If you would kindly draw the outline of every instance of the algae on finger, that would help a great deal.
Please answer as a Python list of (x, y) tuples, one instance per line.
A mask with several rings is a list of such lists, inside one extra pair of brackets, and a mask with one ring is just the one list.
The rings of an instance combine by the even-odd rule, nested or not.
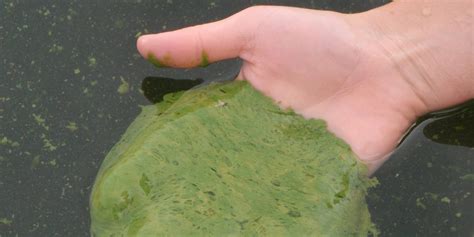
[[(160, 104), (143, 107), (142, 112), (126, 131), (120, 142), (116, 144), (106, 157), (95, 182), (91, 197), (91, 233), (95, 236), (226, 236), (232, 235), (255, 236), (365, 236), (373, 229), (365, 200), (366, 191), (373, 183), (367, 176), (367, 168), (356, 160), (348, 145), (327, 131), (325, 123), (320, 120), (307, 120), (297, 114), (283, 111), (271, 100), (255, 90), (247, 82), (236, 81), (228, 83), (216, 83), (183, 92), (167, 95)], [(216, 106), (225, 102), (225, 106)]]

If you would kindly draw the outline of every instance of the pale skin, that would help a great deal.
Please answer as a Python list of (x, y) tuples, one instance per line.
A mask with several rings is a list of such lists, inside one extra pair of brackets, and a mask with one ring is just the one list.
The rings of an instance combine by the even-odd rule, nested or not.
[(245, 61), (237, 79), (249, 81), (257, 90), (274, 99), (282, 107), (289, 107), (305, 117), (326, 120), (329, 130), (348, 143), (359, 159), (367, 165), (371, 174), (387, 160), (403, 136), (418, 117), (430, 112), (459, 104), (474, 97), (473, 58), (473, 34), (472, 17), (474, 9), (472, 0), (408, 0), (394, 2), (373, 10), (357, 14), (346, 14), (297, 8), (265, 6), (251, 7), (221, 21), (182, 29), (176, 31), (142, 36), (137, 40), (137, 47), (141, 55), (147, 59), (151, 53), (166, 66), (182, 68), (195, 67), (202, 63), (203, 55), (211, 62), (238, 57)]

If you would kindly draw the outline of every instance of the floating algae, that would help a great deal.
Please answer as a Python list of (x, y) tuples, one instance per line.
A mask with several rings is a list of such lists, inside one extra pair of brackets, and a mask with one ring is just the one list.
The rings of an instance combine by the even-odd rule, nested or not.
[(358, 162), (348, 146), (326, 130), (325, 122), (318, 120), (307, 120), (289, 111), (282, 111), (268, 98), (262, 95), (245, 82), (236, 81), (229, 83), (216, 83), (187, 91), (166, 95), (161, 103), (144, 107), (141, 113), (106, 157), (96, 180), (91, 197), (92, 236), (307, 236), (367, 236), (372, 227), (365, 199), (367, 189), (373, 182), (367, 178), (365, 166)]

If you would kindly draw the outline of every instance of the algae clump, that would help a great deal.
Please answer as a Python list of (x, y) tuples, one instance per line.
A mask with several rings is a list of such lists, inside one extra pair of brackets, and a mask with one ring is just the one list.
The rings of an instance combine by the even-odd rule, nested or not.
[(93, 236), (303, 236), (366, 236), (373, 229), (365, 200), (367, 190), (373, 183), (366, 175), (366, 167), (356, 160), (348, 145), (327, 131), (325, 123), (319, 120), (307, 120), (291, 111), (283, 111), (268, 98), (256, 91), (247, 82), (235, 81), (228, 83), (216, 83), (183, 92), (166, 95), (159, 104), (144, 107), (142, 112), (130, 126), (119, 143), (115, 145), (104, 160), (94, 185), (91, 197), (91, 232)]

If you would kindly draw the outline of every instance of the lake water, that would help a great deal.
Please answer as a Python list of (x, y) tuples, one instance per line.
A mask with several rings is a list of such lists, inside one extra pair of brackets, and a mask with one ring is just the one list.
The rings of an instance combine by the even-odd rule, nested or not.
[[(241, 66), (237, 60), (231, 60), (204, 68), (189, 70), (156, 69), (137, 54), (135, 42), (139, 34), (167, 31), (195, 24), (221, 19), (249, 6), (257, 4), (276, 4), (351, 12), (360, 11), (384, 4), (383, 0), (257, 1), (246, 0), (238, 1), (223, 0), (207, 1), (149, 0), (105, 1), (23, 1), (5, 0), (0, 2), (0, 229), (0, 236), (88, 236), (90, 219), (88, 207), (89, 193), (102, 159), (140, 111), (140, 106), (156, 101), (165, 92), (192, 86), (193, 82), (162, 79), (158, 83), (156, 77), (179, 79), (223, 80), (232, 78)], [(368, 200), (374, 221), (384, 236), (473, 236), (473, 209), (474, 107), (471, 103), (449, 114), (439, 114), (420, 123), (403, 142), (389, 161), (375, 174), (381, 184), (369, 193)]]

